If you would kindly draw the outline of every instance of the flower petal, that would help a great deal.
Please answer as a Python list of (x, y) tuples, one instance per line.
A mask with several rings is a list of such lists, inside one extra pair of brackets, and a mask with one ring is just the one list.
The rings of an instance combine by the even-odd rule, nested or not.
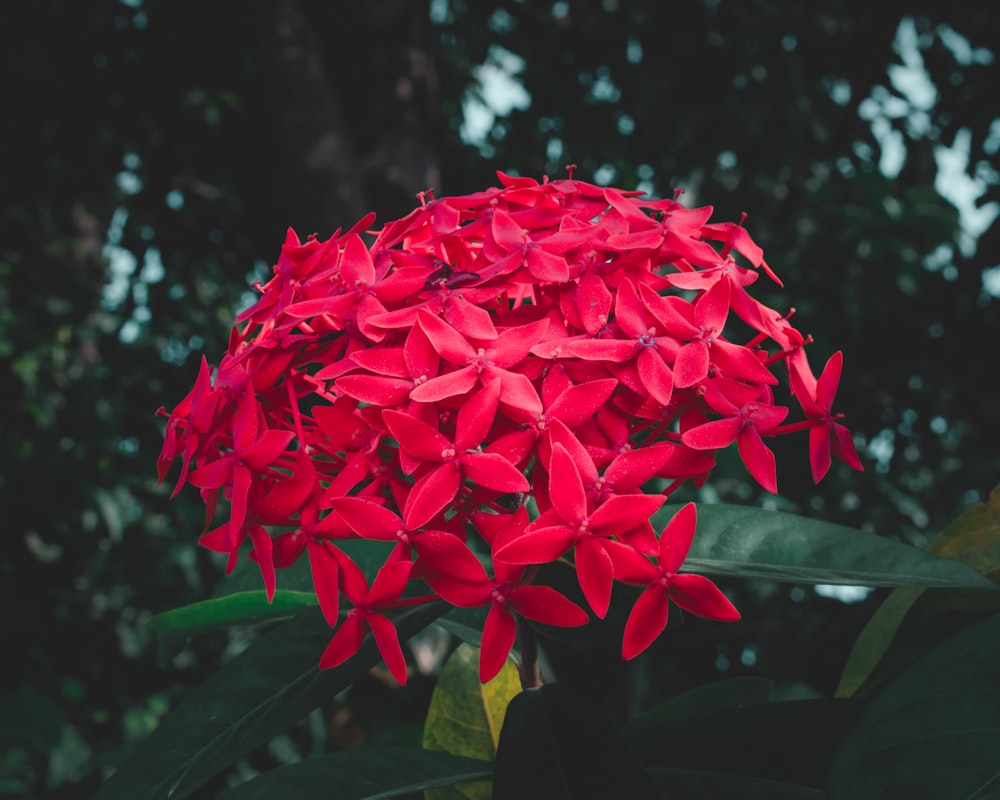
[(508, 656), (516, 638), (516, 622), (513, 614), (502, 605), (494, 604), (488, 612), (483, 629), (479, 669), (479, 678), (482, 683), (486, 683), (493, 679), (501, 670)]
[(737, 441), (737, 445), (741, 458), (749, 471), (762, 487), (773, 494), (777, 493), (775, 454), (765, 445), (760, 435), (754, 427), (750, 426), (743, 429), (739, 434)]
[(359, 497), (342, 497), (330, 499), (331, 506), (357, 535), (363, 538), (387, 541), (391, 541), (395, 539), (399, 530), (404, 527), (402, 519), (388, 508), (372, 501)]
[(809, 429), (809, 448), (811, 471), (815, 483), (819, 483), (831, 466), (831, 431), (829, 423), (818, 422)]
[(424, 525), (453, 501), (458, 492), (460, 484), (460, 474), (452, 462), (447, 462), (432, 470), (413, 486), (407, 498), (403, 515), (406, 530), (413, 531)]
[(695, 535), (697, 519), (696, 508), (694, 502), (689, 502), (678, 511), (666, 525), (659, 539), (659, 553), (658, 564), (665, 573), (672, 574), (676, 573), (686, 559)]
[(378, 648), (388, 669), (399, 684), (405, 686), (407, 681), (406, 663), (395, 627), (389, 619), (382, 614), (372, 613), (367, 616), (367, 622), (373, 634)]
[(364, 638), (364, 625), (361, 615), (352, 612), (337, 630), (332, 639), (322, 654), (319, 665), (320, 669), (329, 669), (340, 665), (357, 653)]
[(707, 377), (710, 364), (708, 343), (703, 340), (696, 340), (682, 346), (678, 352), (673, 371), (674, 383), (677, 388), (685, 388), (696, 385)]
[(672, 371), (666, 364), (656, 347), (643, 347), (639, 353), (636, 364), (642, 385), (657, 402), (664, 406), (669, 405), (672, 395), (674, 384), (674, 379)]
[(487, 582), (487, 575), (482, 563), (459, 536), (445, 531), (430, 530), (412, 536), (411, 540), (420, 557), (421, 574), (428, 570), (435, 574), (440, 573), (467, 582)]
[(494, 421), (499, 403), (501, 384), (500, 379), (494, 379), (484, 386), (481, 390), (465, 401), (459, 411), (456, 424), (455, 445), (456, 450), (466, 450), (476, 448), (482, 443)]
[(836, 395), (841, 376), (843, 363), (843, 351), (837, 351), (830, 357), (817, 381), (816, 392), (816, 401), (819, 406), (829, 413)]
[(596, 508), (590, 516), (590, 529), (597, 536), (611, 536), (630, 530), (651, 517), (664, 503), (666, 499), (661, 495), (629, 494), (627, 495), (616, 495), (608, 499)]
[(549, 494), (553, 505), (564, 520), (571, 524), (578, 524), (587, 517), (587, 504), (585, 492), (581, 477), (577, 467), (563, 444), (555, 443), (552, 447), (552, 452), (549, 467)]
[(606, 616), (613, 586), (614, 570), (611, 558), (600, 543), (592, 537), (584, 537), (577, 542), (575, 550), (575, 565), (580, 586), (591, 608), (598, 617), (602, 619)]
[(720, 449), (726, 447), (736, 439), (740, 431), (740, 420), (735, 417), (728, 417), (723, 419), (711, 421), (690, 429), (683, 433), (681, 439), (684, 444), (697, 450)]
[(864, 469), (856, 450), (851, 433), (845, 426), (833, 422), (831, 442), (834, 455), (841, 461), (856, 470), (863, 471)]
[(397, 600), (404, 592), (413, 567), (413, 562), (407, 561), (396, 561), (383, 565), (377, 572), (367, 597), (367, 603), (373, 607), (383, 607)]
[(478, 381), (477, 373), (474, 367), (466, 366), (437, 376), (415, 387), (410, 393), (410, 399), (422, 403), (430, 403), (457, 396), (464, 395), (474, 387)]
[(570, 429), (577, 428), (594, 415), (605, 403), (617, 387), (618, 383), (615, 378), (605, 378), (570, 386), (560, 393), (548, 410), (547, 416), (560, 420)]
[(408, 454), (421, 461), (441, 462), (444, 458), (444, 450), (453, 449), (453, 445), (445, 436), (422, 420), (408, 413), (389, 409), (383, 412), (382, 417), (393, 436)]
[(446, 322), (433, 314), (421, 308), (418, 314), (418, 323), (437, 353), (448, 362), (460, 367), (465, 366), (476, 357), (476, 349), (467, 341), (465, 337)]
[(543, 585), (522, 585), (507, 591), (507, 599), (517, 612), (528, 619), (545, 624), (563, 627), (577, 627), (587, 624), (590, 618), (586, 611), (551, 587)]
[(530, 485), (522, 473), (504, 457), (496, 453), (478, 453), (474, 452), (466, 455), (461, 458), (462, 467), (467, 477), (478, 485), (501, 492), (525, 492), (530, 489)]
[(637, 600), (626, 623), (623, 639), (622, 657), (626, 660), (634, 658), (650, 646), (663, 631), (668, 621), (669, 601), (666, 593), (661, 586), (655, 584), (646, 588)]
[(694, 614), (719, 621), (734, 621), (740, 619), (739, 612), (711, 580), (703, 576), (691, 574), (680, 574), (673, 577), (670, 588), (670, 597), (680, 607)]
[(560, 525), (541, 528), (527, 532), (519, 537), (501, 546), (494, 554), (494, 559), (514, 564), (540, 564), (549, 563), (558, 559), (572, 547), (576, 531), (566, 526)]
[(276, 581), (275, 566), (272, 554), (272, 540), (265, 528), (258, 524), (252, 522), (246, 527), (253, 546), (254, 561), (256, 560), (260, 569), (265, 587), (267, 598), (269, 603), (273, 601), (276, 588)]

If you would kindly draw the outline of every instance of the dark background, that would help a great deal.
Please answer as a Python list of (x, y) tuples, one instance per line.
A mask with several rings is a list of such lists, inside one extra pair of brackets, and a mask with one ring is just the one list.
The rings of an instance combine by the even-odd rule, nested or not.
[[(783, 293), (758, 283), (771, 305), (797, 308), (796, 326), (815, 337), (813, 364), (842, 348), (846, 366), (838, 402), (857, 438), (866, 472), (836, 468), (818, 489), (811, 484), (804, 436), (777, 441), (780, 497), (761, 497), (736, 462), (722, 464), (705, 499), (765, 505), (822, 517), (920, 545), (999, 482), (1000, 404), (995, 390), (1000, 302), (1000, 226), (990, 226), (998, 198), (1000, 14), (985, 3), (712, 1), (499, 2), (266, 0), (205, 2), (51, 0), (7, 5), (0, 12), (0, 492), (5, 679), (0, 690), (0, 792), (36, 797), (85, 797), (190, 687), (246, 644), (247, 632), (206, 638), (162, 662), (144, 625), (152, 614), (204, 597), (220, 576), (220, 566), (194, 544), (201, 524), (194, 496), (170, 502), (154, 476), (163, 422), (153, 413), (180, 400), (194, 380), (201, 351), (217, 361), (251, 281), (268, 276), (288, 226), (324, 237), (373, 209), (383, 222), (409, 211), (421, 189), (457, 195), (493, 185), (496, 168), (541, 178), (575, 162), (578, 178), (666, 195), (683, 187), (687, 204), (715, 204), (720, 221), (748, 212), (747, 226), (786, 285)], [(732, 586), (745, 621), (728, 630), (684, 625), (654, 656), (658, 676), (609, 668), (600, 680), (630, 682), (617, 709), (726, 674), (762, 674), (792, 693), (831, 692), (850, 644), (878, 596), (851, 606), (798, 587), (759, 584)], [(373, 682), (240, 765), (230, 778), (325, 747), (414, 735), (425, 699), (418, 681), (408, 694)], [(483, 136), (471, 141), (461, 127), (476, 105), (487, 110)], [(554, 648), (553, 660), (570, 677), (578, 658)], [(610, 663), (609, 650), (587, 655), (593, 667)], [(498, 71), (513, 88), (494, 97)]]

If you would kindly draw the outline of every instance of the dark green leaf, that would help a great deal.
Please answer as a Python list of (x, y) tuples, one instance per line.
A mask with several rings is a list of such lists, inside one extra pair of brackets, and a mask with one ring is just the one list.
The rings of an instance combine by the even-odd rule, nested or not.
[[(378, 800), (430, 789), (490, 779), (492, 763), (409, 747), (363, 747), (352, 750), (314, 757), (299, 763), (275, 769), (220, 795), (218, 800), (316, 800)], [(331, 794), (331, 787), (336, 787), (335, 794)]]
[(521, 692), (510, 704), (501, 734), (494, 775), (494, 799), (500, 800), (574, 800), (585, 797), (658, 798), (662, 796), (628, 745), (586, 700), (565, 685), (550, 684)]
[(453, 608), (437, 620), (436, 624), (462, 641), (477, 648), (481, 645), (482, 631), (488, 609), (484, 606), (477, 608)]
[(648, 772), (665, 796), (673, 800), (738, 800), (757, 798), (761, 800), (823, 800), (827, 795), (823, 790), (748, 776), (703, 770), (650, 768)]
[(672, 698), (643, 714), (621, 730), (626, 737), (641, 736), (643, 731), (680, 720), (713, 712), (740, 708), (761, 703), (766, 703), (770, 696), (772, 688), (771, 682), (761, 678), (746, 676), (717, 682), (696, 688)]
[[(727, 575), (806, 583), (852, 584), (876, 587), (887, 586), (948, 586), (994, 588), (993, 584), (974, 570), (954, 560), (930, 555), (918, 549), (881, 537), (830, 523), (781, 512), (722, 504), (698, 506), (698, 526), (690, 556), (685, 562), (684, 570), (711, 575)], [(678, 508), (669, 506), (654, 517), (653, 526), (660, 530)]]
[(644, 729), (629, 736), (629, 740), (641, 761), (648, 766), (732, 773), (812, 787), (826, 786), (834, 752), (853, 728), (861, 711), (861, 705), (856, 700), (815, 700), (772, 702), (675, 721)]
[(318, 605), (315, 593), (281, 590), (276, 592), (272, 602), (268, 602), (265, 591), (261, 589), (256, 591), (238, 592), (177, 608), (154, 617), (146, 624), (157, 636), (161, 651), (172, 649), (174, 645), (194, 635), (235, 625), (260, 623), (265, 621), (291, 617), (299, 608)]
[(836, 759), (830, 788), (832, 798), (906, 798), (910, 800), (995, 797), (1000, 789), (1000, 615), (996, 615), (947, 640), (886, 685), (874, 698), (852, 736), (845, 742)]
[[(163, 721), (127, 764), (102, 787), (97, 800), (110, 800), (118, 797), (180, 800), (237, 759), (280, 732), (357, 679), (381, 660), (370, 635), (357, 655), (335, 670), (319, 671), (318, 661), (332, 634), (317, 608), (307, 608), (257, 641), (195, 691)], [(447, 607), (442, 604), (409, 608), (394, 618), (402, 641), (434, 621)]]

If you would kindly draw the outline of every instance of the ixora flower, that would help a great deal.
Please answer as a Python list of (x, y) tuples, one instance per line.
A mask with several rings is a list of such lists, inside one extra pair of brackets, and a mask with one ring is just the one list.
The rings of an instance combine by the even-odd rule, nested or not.
[[(589, 611), (603, 618), (616, 585), (642, 587), (624, 631), (623, 658), (634, 658), (656, 640), (667, 624), (669, 603), (716, 621), (738, 619), (738, 611), (709, 579), (681, 571), (696, 532), (696, 509), (689, 503), (658, 533), (648, 520), (687, 480), (700, 488), (712, 473), (716, 452), (734, 443), (754, 480), (777, 492), (777, 468), (766, 438), (808, 430), (811, 471), (819, 481), (834, 458), (861, 469), (850, 435), (831, 408), (843, 365), (837, 352), (816, 379), (806, 356), (806, 338), (781, 313), (762, 304), (749, 291), (761, 274), (781, 285), (741, 222), (709, 222), (713, 211), (577, 181), (541, 181), (499, 173), (500, 186), (465, 196), (436, 198), (424, 192), (415, 211), (376, 230), (373, 214), (328, 239), (300, 241), (291, 229), (257, 303), (238, 317), (227, 351), (213, 369), (204, 359), (192, 391), (168, 413), (167, 432), (157, 466), (162, 481), (176, 459), (182, 464), (175, 492), (191, 483), (207, 505), (202, 544), (228, 556), (231, 570), (247, 543), (271, 599), (284, 570), (306, 554), (323, 616), (335, 630), (319, 666), (335, 667), (354, 655), (369, 630), (395, 679), (406, 682), (406, 663), (393, 621), (395, 608), (439, 601), (486, 610), (479, 677), (485, 681), (497, 674), (515, 642), (518, 618), (563, 627), (585, 625), (591, 614), (543, 581), (548, 570), (573, 568)], [(358, 539), (387, 543), (385, 560), (376, 572), (364, 574), (346, 543)], [(803, 418), (786, 424), (792, 405), (775, 399), (782, 380)], [(221, 525), (215, 518), (220, 495), (230, 503)]]

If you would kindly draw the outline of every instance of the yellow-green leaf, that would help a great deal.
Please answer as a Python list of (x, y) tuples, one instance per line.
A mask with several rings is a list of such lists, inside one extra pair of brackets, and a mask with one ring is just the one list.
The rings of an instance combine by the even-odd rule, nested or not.
[[(481, 684), (478, 675), (479, 649), (462, 643), (448, 659), (433, 694), (426, 721), (423, 745), (425, 749), (445, 752), (470, 758), (493, 761), (508, 704), (522, 690), (515, 665), (508, 660), (496, 678), (486, 684)], [(493, 792), (489, 782), (481, 781), (457, 787), (430, 790), (425, 793), (427, 800), (489, 800)]]
[[(996, 598), (982, 597), (974, 590), (940, 592), (936, 602), (930, 602), (925, 598), (926, 590), (917, 588), (900, 588), (893, 591), (875, 613), (856, 641), (843, 672), (837, 691), (837, 697), (850, 697), (873, 685), (890, 676), (895, 670), (884, 669), (876, 676), (878, 666), (892, 663), (898, 670), (904, 659), (886, 657), (903, 646), (913, 655), (933, 645), (933, 628), (928, 623), (933, 615), (938, 617), (949, 609), (964, 610), (989, 610), (997, 605)], [(992, 490), (988, 499), (972, 507), (946, 527), (928, 546), (927, 553), (955, 559), (990, 577), (994, 577), (1000, 567), (1000, 485)], [(899, 635), (904, 621), (922, 611), (920, 624), (905, 626), (911, 630), (926, 631), (923, 644), (914, 640), (914, 636), (903, 637)]]
[(988, 499), (972, 507), (949, 525), (931, 543), (927, 549), (931, 554), (949, 557), (964, 562), (984, 575), (1000, 567), (1000, 486), (996, 486), (991, 492)]

